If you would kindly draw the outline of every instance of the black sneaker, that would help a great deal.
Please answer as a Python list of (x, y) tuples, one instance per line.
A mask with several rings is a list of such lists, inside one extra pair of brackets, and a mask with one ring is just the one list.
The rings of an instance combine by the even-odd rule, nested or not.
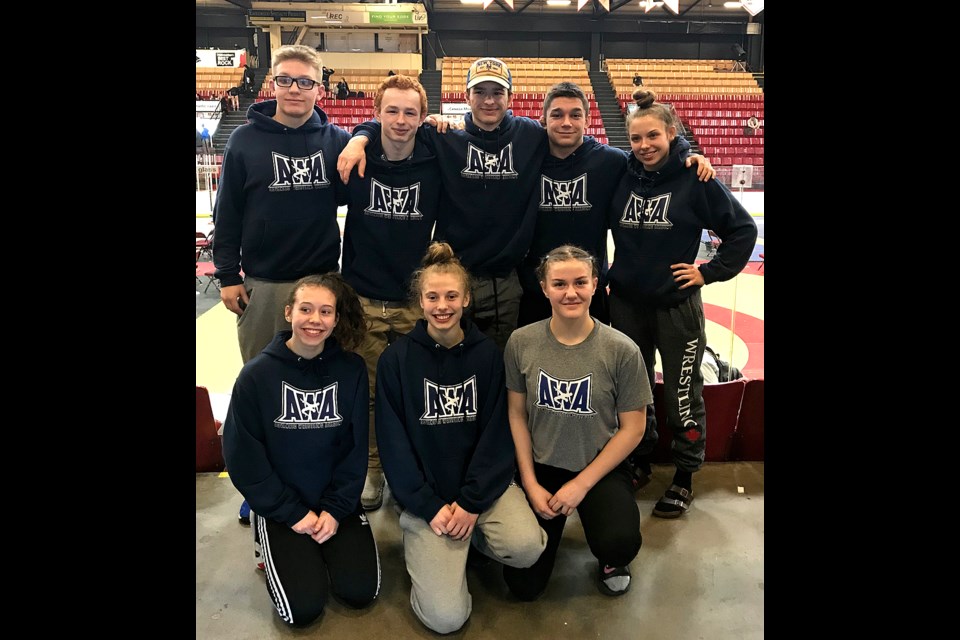
[(599, 567), (599, 579), (598, 586), (600, 591), (606, 595), (611, 596), (617, 596), (625, 594), (630, 589), (631, 579), (631, 574), (628, 566), (620, 567), (612, 567), (605, 565)]

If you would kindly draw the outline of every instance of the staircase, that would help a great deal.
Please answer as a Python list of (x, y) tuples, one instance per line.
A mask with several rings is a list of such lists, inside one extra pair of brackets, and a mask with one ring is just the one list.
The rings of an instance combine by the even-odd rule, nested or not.
[(419, 80), (427, 95), (428, 101), (428, 114), (437, 114), (441, 113), (442, 85), (442, 72), (438, 70), (423, 70), (420, 75)]
[(764, 72), (753, 72), (752, 75), (754, 79), (762, 90), (764, 89)]
[(588, 74), (600, 112), (609, 145), (630, 152), (630, 147), (624, 121), (624, 116), (621, 110), (614, 90), (605, 71), (589, 71)]
[[(222, 155), (228, 138), (234, 129), (247, 122), (246, 114), (249, 107), (255, 102), (256, 98), (240, 95), (239, 100), (239, 110), (227, 112), (223, 115), (212, 140), (214, 149), (216, 155)], [(258, 88), (258, 93), (269, 70), (256, 68), (255, 71), (253, 86)]]

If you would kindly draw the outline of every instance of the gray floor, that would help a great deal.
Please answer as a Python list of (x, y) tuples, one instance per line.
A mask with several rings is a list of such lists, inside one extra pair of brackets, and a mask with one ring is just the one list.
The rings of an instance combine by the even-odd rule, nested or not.
[[(553, 577), (544, 595), (534, 603), (522, 603), (510, 597), (496, 564), (467, 571), (473, 602), (473, 615), (461, 630), (445, 637), (472, 640), (634, 639), (655, 640), (760, 640), (764, 637), (764, 466), (763, 462), (708, 463), (694, 477), (695, 499), (687, 516), (674, 521), (651, 517), (653, 505), (672, 480), (673, 466), (654, 465), (653, 480), (637, 494), (644, 545), (631, 566), (633, 577), (630, 592), (616, 599), (601, 595), (596, 586), (596, 562), (590, 553), (576, 515), (568, 521)], [(381, 557), (382, 583), (378, 600), (364, 611), (353, 611), (332, 600), (323, 616), (307, 629), (290, 629), (279, 619), (268, 598), (263, 573), (254, 569), (251, 530), (238, 524), (236, 511), (242, 499), (229, 480), (214, 474), (196, 474), (196, 637), (206, 640), (227, 639), (232, 640), (310, 637), (369, 640), (443, 637), (423, 627), (409, 608), (409, 579), (404, 568), (401, 537), (396, 514), (389, 499), (370, 518)]]

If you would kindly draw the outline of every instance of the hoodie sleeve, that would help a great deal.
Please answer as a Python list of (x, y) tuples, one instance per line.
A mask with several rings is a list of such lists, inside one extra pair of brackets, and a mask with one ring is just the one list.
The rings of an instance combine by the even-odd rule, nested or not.
[(350, 445), (345, 454), (335, 465), (331, 481), (320, 500), (320, 507), (328, 512), (340, 522), (356, 510), (363, 489), (367, 468), (369, 436), (369, 385), (365, 366), (357, 355), (357, 366), (349, 384), (353, 391), (349, 413), (350, 417), (350, 431), (344, 436), (350, 438)]
[(233, 389), (223, 432), (224, 455), (230, 479), (239, 492), (247, 499), (253, 511), (270, 519), (292, 526), (306, 516), (310, 509), (300, 501), (298, 492), (287, 486), (275, 471), (266, 453), (264, 427), (265, 421), (257, 401), (259, 395), (252, 380), (242, 371)]
[(246, 180), (246, 171), (242, 161), (242, 153), (236, 149), (235, 136), (231, 135), (225, 148), (216, 200), (213, 212), (215, 227), (213, 246), (213, 256), (216, 269), (215, 277), (219, 279), (222, 286), (230, 286), (242, 284), (240, 256), (242, 222), (245, 205), (244, 185)]
[(375, 120), (369, 120), (356, 126), (353, 131), (352, 137), (362, 136), (366, 137), (370, 140), (379, 140), (381, 133), (381, 126), (379, 122)]
[(375, 428), (381, 460), (391, 491), (403, 507), (429, 523), (446, 504), (444, 500), (436, 494), (427, 482), (408, 435), (404, 417), (405, 413), (397, 342), (385, 349), (378, 362), (376, 381), (375, 406)]
[(481, 422), (479, 426), (480, 436), (467, 470), (457, 503), (468, 512), (478, 514), (487, 510), (504, 492), (515, 473), (515, 448), (508, 422), (504, 362), (499, 350), (491, 341), (489, 345), (491, 366), (488, 397), (477, 402), (483, 409), (479, 418)]
[(746, 265), (752, 253), (758, 234), (756, 223), (747, 211), (725, 186), (714, 178), (705, 184), (702, 214), (704, 228), (713, 230), (721, 240), (717, 253), (710, 261), (700, 266), (700, 271), (703, 276), (705, 284), (729, 280), (738, 274)]

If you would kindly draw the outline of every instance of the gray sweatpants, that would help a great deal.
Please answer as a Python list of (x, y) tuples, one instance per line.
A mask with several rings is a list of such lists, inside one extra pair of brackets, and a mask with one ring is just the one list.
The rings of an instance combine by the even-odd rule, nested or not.
[(508, 566), (523, 568), (533, 566), (543, 551), (547, 542), (547, 535), (540, 526), (521, 489), (512, 482), (502, 496), (486, 511), (479, 516), (471, 540), (455, 540), (446, 535), (438, 536), (423, 519), (405, 510), (401, 513), (399, 523), (402, 530), (405, 561), (412, 584), (410, 599), (413, 610), (422, 623), (432, 630), (443, 634), (453, 632), (463, 626), (472, 612), (472, 598), (467, 588), (466, 567), (469, 548), (471, 543), (483, 554)]
[[(655, 351), (661, 353), (667, 422), (673, 436), (672, 453), (676, 467), (682, 471), (693, 472), (699, 470), (705, 458), (706, 418), (702, 394), (703, 382), (701, 366), (706, 341), (705, 322), (701, 293), (699, 289), (675, 307), (663, 308), (631, 302), (612, 292), (609, 298), (611, 325), (627, 335), (639, 346), (646, 367), (651, 389), (655, 383)], [(635, 452), (639, 457), (651, 454), (659, 438), (656, 429), (655, 413), (651, 405), (647, 411), (646, 432)]]
[(291, 325), (285, 320), (284, 313), (285, 304), (291, 291), (295, 281), (269, 281), (247, 276), (243, 283), (250, 301), (242, 315), (238, 316), (237, 323), (239, 344), (243, 363), (247, 362), (258, 354), (271, 342), (278, 331), (290, 329)]
[(502, 352), (511, 334), (517, 327), (522, 290), (517, 272), (513, 270), (507, 277), (499, 278), (474, 276), (474, 280), (471, 301), (465, 312), (480, 331), (493, 339)]

